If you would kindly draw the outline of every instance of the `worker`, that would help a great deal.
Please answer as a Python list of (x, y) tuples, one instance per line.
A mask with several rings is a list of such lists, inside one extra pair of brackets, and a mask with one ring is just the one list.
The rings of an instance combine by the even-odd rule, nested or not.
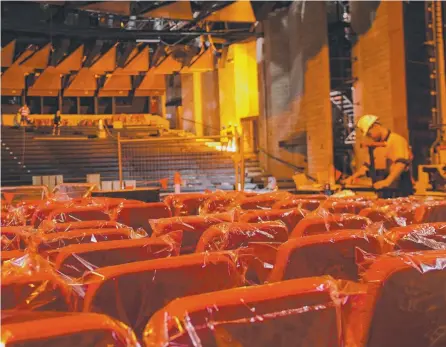
[(26, 103), (25, 102), (21, 108), (19, 108), (18, 112), (20, 115), (20, 124), (21, 126), (25, 126), (30, 123), (29, 114), (30, 116), (30, 110)]
[(60, 110), (57, 110), (53, 118), (53, 133), (52, 131), (53, 136), (58, 135), (56, 136), (60, 136), (60, 132), (61, 116)]
[[(358, 120), (357, 127), (365, 137), (373, 141), (375, 146), (381, 144), (383, 147), (376, 147), (373, 152), (373, 158), (368, 157), (358, 171), (344, 181), (347, 185), (352, 184), (359, 178), (365, 176), (369, 170), (372, 159), (373, 160), (377, 182), (373, 182), (373, 187), (378, 190), (389, 188), (396, 189), (396, 193), (391, 194), (392, 197), (401, 196), (408, 196), (413, 194), (413, 189), (410, 171), (410, 155), (409, 146), (406, 140), (400, 135), (392, 132), (380, 124), (378, 117), (374, 115), (364, 115)], [(379, 194), (382, 197), (389, 197), (389, 193), (383, 192)]]

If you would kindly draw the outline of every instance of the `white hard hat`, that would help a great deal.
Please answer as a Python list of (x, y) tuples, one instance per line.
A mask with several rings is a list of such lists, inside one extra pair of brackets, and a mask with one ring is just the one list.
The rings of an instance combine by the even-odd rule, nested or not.
[(374, 115), (364, 115), (358, 120), (357, 124), (357, 128), (358, 128), (362, 131), (363, 135), (366, 135), (371, 127), (378, 119), (378, 117)]

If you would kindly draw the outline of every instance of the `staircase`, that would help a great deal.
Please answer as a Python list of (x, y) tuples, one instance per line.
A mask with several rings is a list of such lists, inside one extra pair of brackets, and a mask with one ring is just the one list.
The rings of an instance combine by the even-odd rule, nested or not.
[(339, 91), (330, 91), (330, 98), (332, 103), (347, 119), (347, 124), (348, 128), (346, 136), (344, 140), (344, 144), (348, 145), (350, 144), (354, 144), (356, 140), (355, 124), (354, 115), (354, 106), (350, 99), (346, 95)]

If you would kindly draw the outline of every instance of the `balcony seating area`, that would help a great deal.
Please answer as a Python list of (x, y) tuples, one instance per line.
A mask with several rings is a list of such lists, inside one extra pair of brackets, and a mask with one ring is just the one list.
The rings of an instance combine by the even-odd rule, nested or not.
[(446, 201), (414, 198), (380, 200), (356, 196), (343, 198), (327, 197), (320, 195), (299, 196), (284, 192), (264, 194), (219, 191), (215, 192), (168, 195), (163, 202), (149, 203), (113, 198), (79, 198), (57, 202), (54, 196), (35, 201), (31, 214), (25, 207), (30, 201), (2, 202), (1, 248), (2, 252), (2, 342), (7, 346), (93, 346), (338, 346), (396, 347), (443, 346), (446, 342), (439, 332), (444, 324), (446, 265)]

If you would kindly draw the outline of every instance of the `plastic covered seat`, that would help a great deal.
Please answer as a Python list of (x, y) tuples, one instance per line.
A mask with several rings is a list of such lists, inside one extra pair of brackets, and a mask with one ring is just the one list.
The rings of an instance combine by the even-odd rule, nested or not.
[(210, 196), (208, 194), (196, 193), (187, 193), (185, 194), (173, 194), (166, 197), (164, 201), (171, 209), (173, 216), (185, 216), (198, 215), (201, 204)]
[(218, 192), (211, 195), (201, 204), (199, 213), (202, 215), (218, 213), (222, 213), (230, 210), (236, 200), (242, 198), (256, 196), (256, 193), (243, 192), (233, 191), (228, 192)]
[(335, 231), (335, 230), (358, 229), (365, 229), (372, 222), (367, 218), (365, 217), (347, 214), (340, 214), (338, 215), (314, 216), (308, 215), (298, 223), (292, 232), (289, 238), (295, 238)]
[(10, 310), (2, 311), (1, 315), (2, 323), (2, 341), (6, 347), (63, 347), (98, 346), (133, 347), (139, 346), (133, 331), (120, 322), (114, 320), (107, 316), (93, 313), (46, 312)]
[(27, 239), (31, 231), (28, 227), (18, 226), (11, 226), (7, 227), (1, 227), (1, 251), (24, 250), (27, 246)]
[(158, 310), (174, 299), (180, 297), (236, 287), (243, 283), (243, 279), (239, 273), (234, 262), (229, 254), (213, 253), (211, 254), (195, 254), (133, 263), (102, 268), (84, 276), (84, 282), (87, 287), (84, 304), (84, 311), (104, 313), (121, 321), (133, 328), (139, 337), (150, 317)]
[(128, 229), (83, 229), (83, 230), (46, 234), (40, 236), (35, 238), (38, 252), (41, 253), (64, 247), (73, 244), (77, 244), (94, 243), (108, 241), (132, 239), (132, 232)]
[(136, 230), (141, 228), (151, 235), (152, 231), (149, 221), (153, 219), (167, 218), (171, 217), (171, 212), (168, 206), (164, 203), (144, 203), (146, 204), (132, 205), (126, 205), (117, 207), (113, 215), (113, 220), (128, 226)]
[(337, 347), (344, 346), (342, 329), (343, 305), (357, 294), (353, 289), (348, 293), (344, 293), (334, 280), (328, 277), (319, 277), (295, 280), (258, 286), (238, 288), (181, 298), (172, 302), (153, 316), (144, 331), (143, 340), (146, 347), (165, 346), (246, 346)]
[(55, 223), (52, 221), (44, 221), (40, 224), (39, 229), (45, 233), (52, 233), (65, 232), (77, 230), (88, 229), (118, 229), (127, 228), (127, 226), (122, 224), (115, 221), (101, 220), (92, 220), (90, 221), (69, 222), (65, 223)]
[(159, 238), (148, 238), (125, 240), (121, 240), (95, 243), (81, 244), (73, 244), (59, 249), (55, 262), (55, 268), (60, 272), (71, 277), (81, 277), (86, 271), (93, 271), (98, 268), (154, 259), (161, 258), (165, 258), (178, 255), (181, 243), (182, 231), (170, 233)]
[(65, 223), (74, 221), (74, 222), (90, 220), (103, 220), (105, 221), (110, 220), (109, 214), (103, 211), (102, 207), (90, 206), (85, 207), (72, 207), (66, 208), (56, 209), (51, 212), (47, 218), (48, 220), (53, 221), (57, 223)]
[(272, 193), (260, 194), (252, 197), (248, 197), (239, 199), (235, 202), (236, 206), (244, 210), (254, 210), (271, 209), (274, 204), (289, 197), (291, 194), (287, 192), (276, 192)]
[(275, 265), (268, 280), (270, 282), (274, 282), (291, 279), (318, 276), (329, 275), (337, 279), (341, 279), (357, 281), (359, 279), (355, 256), (357, 248), (369, 253), (375, 254), (379, 254), (383, 251), (393, 250), (390, 243), (384, 244), (384, 238), (378, 234), (372, 234), (362, 230), (344, 230), (328, 234), (315, 235), (292, 239), (284, 243), (279, 247)]
[(272, 242), (270, 243), (285, 242), (288, 238), (288, 232), (286, 226), (280, 222), (248, 223), (234, 222), (236, 223), (223, 223), (215, 225), (206, 230), (201, 237), (197, 245), (196, 252), (232, 250), (244, 247), (247, 247), (250, 242)]
[(8, 261), (12, 259), (19, 258), (25, 255), (25, 253), (23, 250), (19, 250), (3, 251), (3, 249), (0, 253), (1, 260), (1, 264), (2, 264), (6, 261)]
[(240, 222), (251, 223), (257, 223), (269, 221), (282, 221), (287, 227), (290, 233), (301, 219), (302, 220), (308, 212), (305, 210), (298, 208), (293, 208), (291, 209), (283, 209), (261, 210), (248, 211), (241, 215), (239, 219)]
[(329, 213), (338, 214), (342, 214), (346, 213), (353, 214), (359, 214), (363, 209), (371, 206), (372, 202), (367, 200), (363, 201), (364, 200), (356, 201), (345, 201), (342, 199), (329, 199), (323, 203), (320, 207), (326, 209)]
[(440, 222), (436, 223), (415, 224), (408, 226), (395, 228), (391, 230), (388, 236), (395, 244), (395, 248), (406, 251), (431, 250), (435, 250), (446, 249), (446, 222)]
[(368, 287), (367, 294), (359, 301), (349, 317), (347, 342), (347, 346), (391, 347), (446, 346), (446, 336), (443, 332), (446, 321), (446, 298), (445, 294), (446, 272), (446, 251), (441, 251), (425, 251), (414, 253), (397, 252), (379, 257), (363, 275), (363, 281)]
[(183, 231), (183, 237), (181, 249), (181, 254), (192, 253), (194, 252), (198, 242), (203, 232), (213, 225), (225, 222), (233, 222), (233, 216), (229, 214), (214, 214), (216, 215), (196, 216), (175, 217), (155, 220), (151, 220), (150, 222), (153, 232), (151, 237), (158, 237), (176, 230), (179, 230)]
[(293, 195), (293, 197), (276, 202), (272, 207), (272, 209), (287, 209), (299, 207), (305, 210), (312, 211), (318, 209), (322, 201), (317, 199), (305, 199), (298, 197), (294, 197)]
[(420, 223), (446, 222), (446, 200), (441, 201), (433, 201), (425, 202), (420, 206), (417, 209), (415, 213), (415, 223), (419, 224)]
[(370, 207), (366, 208), (360, 211), (359, 215), (365, 217), (369, 218), (373, 222), (382, 222), (385, 228), (390, 229), (396, 227), (409, 225), (413, 223), (414, 219), (414, 211), (409, 209), (393, 208), (388, 208), (391, 206), (387, 206), (383, 208)]

